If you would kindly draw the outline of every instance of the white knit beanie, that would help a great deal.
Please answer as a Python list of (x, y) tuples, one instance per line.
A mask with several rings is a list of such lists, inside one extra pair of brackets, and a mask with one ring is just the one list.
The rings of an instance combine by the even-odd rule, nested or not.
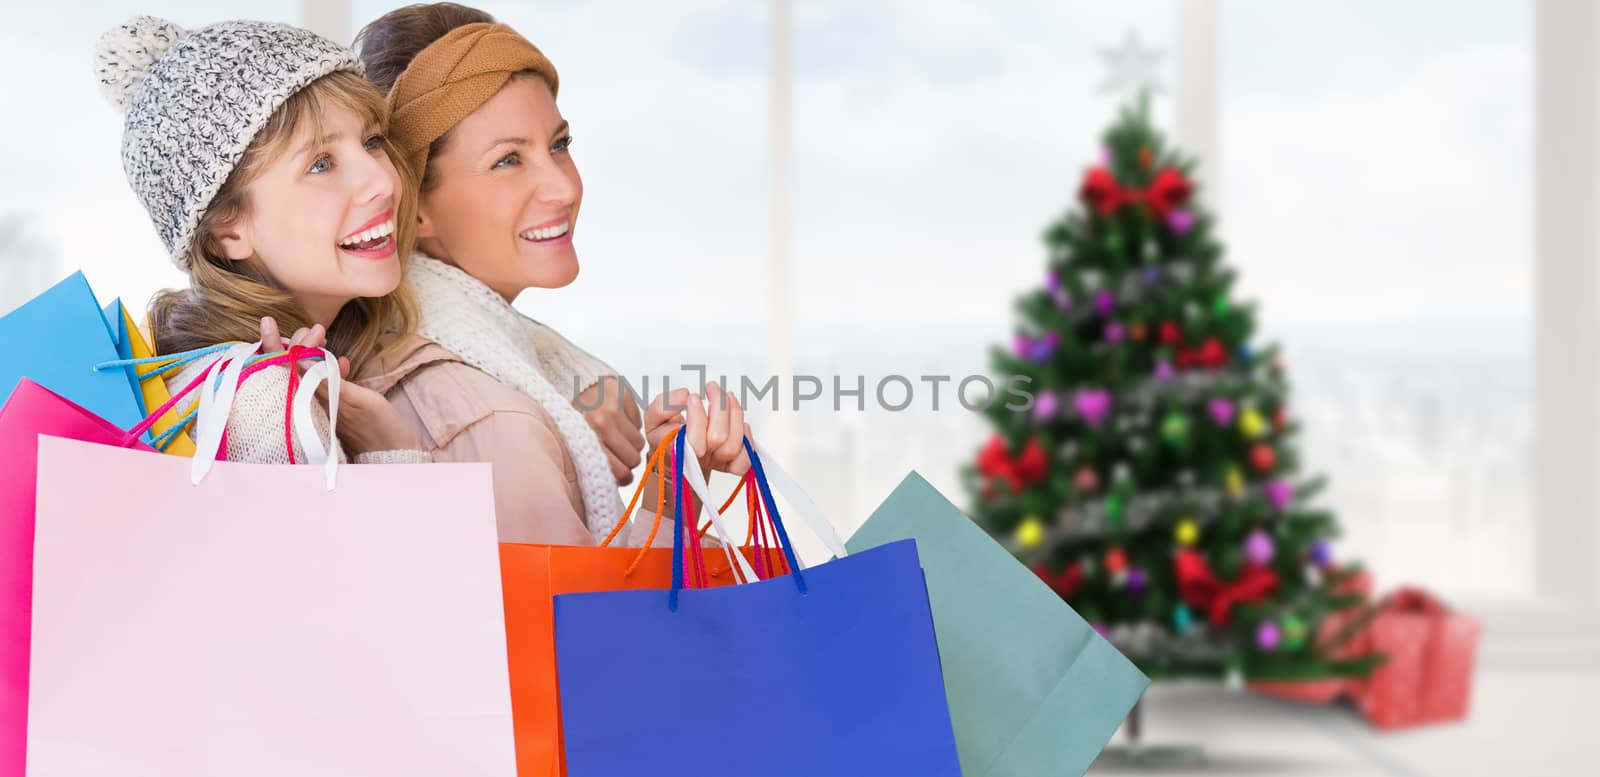
[(95, 46), (94, 69), (103, 95), (126, 115), (122, 149), (123, 167), (133, 189), (146, 208), (173, 261), (186, 270), (186, 255), (201, 217), (270, 115), (296, 92), (318, 78), (339, 70), (362, 74), (355, 53), (309, 31), (282, 24), (251, 21), (228, 21), (189, 31), (163, 19), (139, 15), (104, 33)]

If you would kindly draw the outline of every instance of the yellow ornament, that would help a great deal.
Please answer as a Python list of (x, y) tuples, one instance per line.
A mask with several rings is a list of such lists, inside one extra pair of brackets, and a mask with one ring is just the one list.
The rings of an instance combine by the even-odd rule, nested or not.
[(1260, 413), (1253, 408), (1248, 408), (1241, 414), (1239, 424), (1240, 432), (1248, 439), (1254, 439), (1262, 435), (1265, 430), (1265, 422)]
[(1240, 472), (1237, 468), (1230, 468), (1226, 476), (1226, 480), (1225, 484), (1228, 495), (1232, 498), (1237, 498), (1244, 492), (1244, 485), (1242, 476)]
[(1199, 533), (1199, 529), (1195, 521), (1190, 518), (1184, 518), (1177, 524), (1175, 532), (1175, 538), (1180, 545), (1187, 546), (1192, 546), (1198, 541)]
[(1036, 547), (1043, 541), (1045, 533), (1045, 525), (1035, 516), (1030, 515), (1024, 518), (1016, 531), (1016, 540), (1021, 547), (1029, 549)]

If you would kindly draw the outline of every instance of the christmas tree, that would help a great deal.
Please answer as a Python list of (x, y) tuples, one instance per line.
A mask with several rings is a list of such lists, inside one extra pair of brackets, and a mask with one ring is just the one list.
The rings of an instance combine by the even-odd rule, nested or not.
[(992, 405), (987, 412), (996, 430), (965, 475), (976, 504), (970, 514), (1154, 678), (1203, 675), (1301, 680), (1366, 672), (1371, 658), (1331, 659), (1332, 641), (1316, 637), (1322, 618), (1359, 602), (1336, 591), (1354, 567), (1336, 565), (1330, 544), (1339, 529), (1332, 513), (1309, 506), (1323, 481), (1299, 476), (1288, 387), (1277, 348), (1254, 346), (1255, 309), (1229, 297), (1237, 275), (1223, 263), (1211, 216), (1196, 204), (1191, 163), (1168, 148), (1151, 124), (1146, 97), (1125, 108), (1107, 134), (1099, 163), (1086, 172), (1074, 206), (1044, 232), (1049, 261), (1044, 283), (1016, 301), (1020, 320), (1010, 348), (994, 348), (993, 365), (1002, 376), (1027, 376), (1033, 402)]

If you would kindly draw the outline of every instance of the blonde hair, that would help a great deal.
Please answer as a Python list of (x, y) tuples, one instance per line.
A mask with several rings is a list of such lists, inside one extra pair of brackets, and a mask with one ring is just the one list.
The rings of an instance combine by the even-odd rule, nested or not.
[[(299, 129), (309, 123), (317, 138), (323, 138), (323, 105), (340, 105), (387, 129), (388, 117), (383, 95), (360, 75), (341, 70), (319, 78), (290, 97), (276, 109), (203, 214), (187, 254), (190, 288), (157, 292), (150, 304), (151, 325), (157, 353), (175, 353), (227, 341), (258, 340), (261, 317), (272, 316), (285, 336), (313, 322), (291, 295), (250, 263), (225, 258), (214, 234), (248, 212), (247, 185), (285, 152)], [(381, 298), (358, 298), (345, 305), (327, 329), (328, 348), (336, 354), (348, 357), (354, 373), (382, 350), (385, 335), (413, 333), (419, 319), (418, 304), (404, 280), (396, 290)], [(400, 261), (405, 262), (414, 247), (418, 187), (401, 151), (385, 138), (382, 147), (399, 172), (401, 186), (396, 211), (396, 248)]]

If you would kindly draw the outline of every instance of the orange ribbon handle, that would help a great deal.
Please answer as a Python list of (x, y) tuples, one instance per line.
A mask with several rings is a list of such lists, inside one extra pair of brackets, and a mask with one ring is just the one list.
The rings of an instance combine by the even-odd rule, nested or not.
[(651, 529), (637, 555), (625, 571), (625, 576), (630, 576), (642, 561), (647, 551), (658, 532), (665, 506), (666, 485), (665, 456), (679, 430), (674, 429), (658, 445), (657, 450), (652, 456), (629, 503), (622, 516), (601, 543), (600, 548), (609, 546), (624, 526), (629, 522), (652, 472), (657, 473), (658, 499)]

